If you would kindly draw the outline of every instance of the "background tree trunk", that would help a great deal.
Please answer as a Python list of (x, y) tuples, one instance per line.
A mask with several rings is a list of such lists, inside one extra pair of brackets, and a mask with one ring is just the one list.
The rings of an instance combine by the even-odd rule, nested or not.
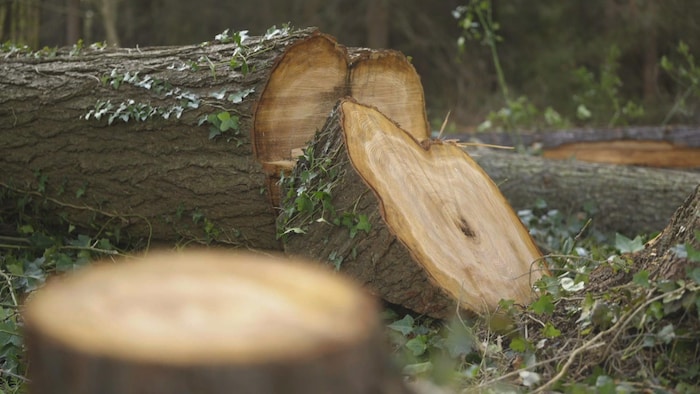
[(32, 394), (96, 394), (259, 393), (409, 393), (391, 367), (382, 339), (377, 306), (360, 288), (311, 264), (262, 256), (191, 251), (186, 253), (150, 255), (138, 262), (108, 263), (91, 267), (61, 281), (52, 282), (33, 296), (24, 312)]
[(637, 165), (663, 168), (700, 169), (700, 130), (693, 126), (670, 126), (666, 127), (644, 126), (634, 126), (622, 128), (600, 128), (592, 129), (588, 128), (561, 130), (535, 133), (481, 133), (474, 135), (456, 135), (455, 138), (467, 140), (473, 137), (482, 142), (507, 146), (538, 146), (544, 157), (555, 159), (576, 159), (581, 161), (616, 164)]
[(700, 181), (700, 173), (640, 167), (553, 160), (540, 157), (502, 152), (488, 149), (469, 150), (470, 153), (495, 182), (516, 210), (533, 208), (538, 197), (543, 199), (550, 208), (571, 214), (584, 211), (584, 207), (588, 206), (592, 208), (593, 227), (605, 233), (619, 232), (628, 236), (654, 233), (662, 230), (675, 210)]

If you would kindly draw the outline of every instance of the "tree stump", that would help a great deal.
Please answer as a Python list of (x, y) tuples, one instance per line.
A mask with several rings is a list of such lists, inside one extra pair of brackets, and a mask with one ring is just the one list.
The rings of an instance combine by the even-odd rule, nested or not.
[(173, 253), (150, 254), (143, 260), (115, 263), (105, 262), (67, 277), (56, 279), (34, 295), (24, 311), (32, 394), (85, 394), (272, 393), (404, 393), (403, 385), (392, 371), (384, 350), (377, 308), (372, 299), (352, 283), (312, 265), (260, 255), (191, 251), (179, 254)]
[(377, 110), (348, 99), (340, 102), (312, 143), (288, 180), (280, 225), (285, 231), (285, 250), (292, 254), (303, 254), (334, 265), (386, 300), (434, 317), (446, 317), (454, 314), (456, 305), (475, 312), (494, 311), (500, 299), (511, 299), (524, 304), (531, 300), (531, 285), (543, 274), (536, 263), (541, 256), (528, 233), (489, 177), (461, 148), (450, 142), (424, 140), (420, 142)]

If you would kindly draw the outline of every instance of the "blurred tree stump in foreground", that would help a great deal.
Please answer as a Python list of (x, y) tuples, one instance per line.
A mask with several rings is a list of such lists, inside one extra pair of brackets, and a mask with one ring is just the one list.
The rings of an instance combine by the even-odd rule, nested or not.
[(361, 289), (319, 268), (294, 261), (256, 255), (215, 252), (186, 252), (181, 254), (150, 254), (143, 260), (119, 263), (102, 263), (67, 277), (56, 279), (34, 295), (26, 309), (26, 338), (30, 368), (31, 392), (35, 394), (125, 394), (140, 393), (163, 394), (188, 393), (405, 393), (403, 384), (392, 372), (383, 346), (377, 306)]

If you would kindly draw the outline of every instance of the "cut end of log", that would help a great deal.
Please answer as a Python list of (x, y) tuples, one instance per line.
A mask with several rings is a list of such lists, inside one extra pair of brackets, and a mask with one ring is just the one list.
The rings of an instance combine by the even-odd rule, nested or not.
[(415, 139), (420, 140), (430, 138), (430, 132), (425, 112), (425, 104), (423, 91), (419, 76), (405, 56), (399, 52), (393, 51), (374, 52), (370, 51), (363, 51), (355, 55), (350, 67), (350, 95), (358, 102), (378, 108), (386, 116), (394, 121), (404, 130), (410, 133)]
[(301, 40), (293, 45), (282, 55), (273, 69), (264, 91), (259, 99), (255, 113), (254, 145), (257, 158), (262, 162), (291, 159), (290, 154), (294, 148), (303, 147), (311, 138), (318, 127), (323, 124), (338, 97), (342, 96), (345, 90), (347, 70), (346, 49), (324, 34), (317, 34), (307, 39)]
[(422, 145), (414, 138), (377, 110), (351, 101), (344, 101), (342, 105), (342, 128), (349, 157), (354, 168), (375, 193), (381, 206), (382, 215), (391, 231), (398, 237), (434, 282), (465, 308), (478, 312), (493, 311), (501, 299), (510, 299), (527, 304), (532, 298), (531, 286), (541, 275), (535, 262), (541, 255), (528, 233), (496, 186), (477, 164), (455, 144), (436, 141)]
[(279, 206), (280, 199), (278, 183), (281, 173), (288, 173), (288, 166), (279, 167), (277, 163), (295, 161), (299, 155), (294, 153), (305, 147), (322, 126), (338, 100), (350, 94), (360, 101), (376, 107), (419, 139), (428, 138), (429, 134), (423, 91), (419, 76), (404, 54), (389, 50), (357, 50), (351, 54), (331, 37), (323, 34), (317, 34), (293, 44), (280, 58), (273, 68), (266, 86), (257, 103), (252, 137), (256, 156), (268, 176), (268, 186), (273, 206)]
[(291, 360), (319, 358), (330, 352), (340, 352), (368, 341), (377, 328), (376, 308), (371, 299), (349, 282), (307, 264), (256, 255), (207, 252), (189, 252), (182, 254), (166, 253), (149, 255), (144, 260), (115, 264), (104, 263), (63, 279), (56, 280), (37, 293), (28, 304), (25, 315), (28, 329), (37, 337), (57, 344), (61, 347), (89, 355), (156, 364), (177, 365), (263, 364)]
[(543, 157), (553, 159), (575, 159), (588, 162), (631, 165), (639, 165), (663, 168), (700, 168), (700, 147), (682, 146), (665, 141), (644, 141), (620, 140), (618, 141), (583, 142), (570, 143), (547, 149), (543, 153)]

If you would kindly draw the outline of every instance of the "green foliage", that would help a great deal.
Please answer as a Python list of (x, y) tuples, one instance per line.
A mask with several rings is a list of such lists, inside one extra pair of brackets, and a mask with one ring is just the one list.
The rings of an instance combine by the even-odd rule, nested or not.
[[(333, 206), (333, 188), (337, 184), (339, 175), (339, 163), (333, 164), (338, 152), (326, 154), (319, 158), (315, 157), (314, 148), (310, 146), (299, 159), (296, 167), (294, 176), (288, 177), (281, 173), (280, 183), (285, 191), (283, 204), (285, 208), (278, 219), (278, 225), (277, 234), (278, 238), (286, 239), (293, 234), (306, 234), (309, 225), (320, 223), (333, 225), (348, 228), (349, 238), (355, 238), (359, 232), (370, 233), (371, 225), (369, 218), (366, 214), (357, 212), (357, 200), (352, 207), (342, 208)], [(343, 258), (334, 251), (328, 258), (338, 269)]]
[(595, 74), (584, 67), (577, 68), (574, 73), (574, 77), (578, 84), (578, 92), (571, 97), (576, 105), (576, 113), (579, 120), (596, 124), (605, 124), (612, 126), (626, 124), (631, 120), (644, 116), (644, 110), (640, 105), (630, 100), (623, 103), (624, 99), (620, 96), (620, 89), (623, 83), (619, 75), (619, 59), (621, 54), (619, 48), (613, 44), (610, 48), (600, 69), (598, 79)]
[(80, 55), (84, 47), (84, 43), (82, 39), (79, 39), (72, 47), (69, 56), (76, 56)]
[(700, 99), (700, 68), (695, 63), (694, 56), (690, 51), (689, 47), (685, 42), (680, 41), (676, 49), (676, 55), (679, 59), (674, 63), (667, 55), (662, 57), (660, 63), (660, 67), (670, 75), (682, 91), (675, 99), (672, 107), (667, 114), (662, 123), (665, 125), (676, 116), (680, 115), (686, 118), (695, 115), (693, 107), (689, 102), (690, 98)]
[(554, 310), (554, 306), (553, 299), (552, 295), (546, 294), (540, 297), (534, 302), (530, 306), (530, 308), (534, 313), (542, 315), (547, 315), (551, 314)]
[(22, 304), (29, 294), (42, 286), (49, 277), (71, 271), (84, 266), (94, 259), (122, 254), (116, 246), (120, 241), (120, 233), (118, 228), (111, 229), (104, 227), (95, 235), (86, 235), (59, 217), (47, 220), (50, 211), (46, 210), (49, 203), (42, 195), (49, 179), (37, 171), (37, 189), (31, 193), (14, 191), (5, 184), (0, 191), (0, 206), (4, 207), (0, 212), (0, 222), (7, 228), (14, 228), (14, 234), (0, 236), (0, 374), (3, 378), (0, 390), (5, 393), (24, 393), (26, 380), (24, 377), (27, 367), (24, 360), (24, 345), (21, 334), (23, 324), (20, 313)]
[(483, 131), (498, 129), (509, 131), (526, 129), (549, 128), (561, 128), (569, 126), (569, 122), (552, 107), (548, 107), (543, 111), (538, 110), (534, 104), (525, 96), (521, 96), (513, 100), (502, 69), (496, 44), (504, 39), (497, 34), (500, 26), (493, 18), (493, 8), (491, 0), (472, 0), (465, 6), (457, 7), (453, 13), (454, 17), (458, 19), (463, 32), (462, 36), (457, 40), (461, 51), (464, 51), (466, 40), (478, 40), (490, 50), (499, 86), (505, 106), (499, 110), (489, 112), (487, 119), (479, 125), (478, 130)]
[(641, 236), (636, 236), (632, 241), (628, 238), (621, 234), (617, 233), (615, 236), (615, 248), (622, 253), (632, 253), (643, 250), (644, 244)]
[(116, 119), (126, 123), (132, 120), (143, 122), (155, 117), (160, 117), (167, 120), (172, 116), (179, 119), (185, 111), (198, 109), (202, 101), (196, 94), (173, 87), (166, 81), (154, 78), (149, 75), (141, 76), (139, 72), (126, 71), (122, 73), (115, 68), (111, 72), (109, 76), (103, 76), (101, 80), (102, 84), (117, 90), (126, 84), (152, 92), (162, 99), (172, 97), (176, 99), (178, 103), (170, 106), (153, 106), (149, 103), (136, 102), (132, 99), (125, 100), (118, 104), (114, 104), (109, 100), (97, 99), (95, 106), (83, 117), (86, 121), (92, 118), (98, 120), (106, 116), (108, 125), (112, 125)]
[[(204, 116), (200, 119), (199, 124), (209, 123), (209, 139), (211, 140), (221, 135), (228, 135), (229, 142), (232, 138), (236, 138), (240, 136), (239, 119), (238, 115), (232, 115), (226, 111), (221, 111), (221, 112)], [(236, 143), (240, 146), (242, 142), (239, 138)]]

